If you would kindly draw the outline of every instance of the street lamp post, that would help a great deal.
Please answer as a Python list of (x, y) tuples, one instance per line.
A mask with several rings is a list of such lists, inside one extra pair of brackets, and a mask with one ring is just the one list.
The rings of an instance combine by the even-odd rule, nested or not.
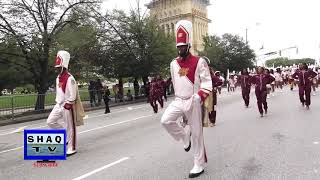
[(245, 33), (246, 44), (248, 44), (247, 35), (248, 37), (248, 28), (246, 28), (246, 35)]
[[(246, 27), (246, 28), (245, 31), (246, 29), (245, 35), (245, 40), (247, 45), (248, 43), (248, 27)], [(260, 26), (260, 23), (258, 22), (254, 25), (256, 26)]]

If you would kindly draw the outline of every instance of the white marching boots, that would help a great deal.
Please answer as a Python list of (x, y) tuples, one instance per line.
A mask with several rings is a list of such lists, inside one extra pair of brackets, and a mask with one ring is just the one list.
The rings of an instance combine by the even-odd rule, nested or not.
[(67, 150), (66, 155), (69, 156), (75, 154), (77, 151), (73, 149), (71, 145), (69, 144), (67, 144)]
[(204, 167), (200, 166), (201, 165), (194, 164), (194, 166), (190, 172), (189, 174), (189, 178), (193, 178), (197, 177), (203, 173), (204, 171)]

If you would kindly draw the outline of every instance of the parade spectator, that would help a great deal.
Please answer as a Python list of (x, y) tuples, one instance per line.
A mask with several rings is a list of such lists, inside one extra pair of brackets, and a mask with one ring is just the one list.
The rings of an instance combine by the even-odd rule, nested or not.
[(105, 105), (105, 114), (110, 113), (109, 105), (110, 97), (110, 92), (108, 86), (106, 86), (103, 97)]
[(97, 79), (95, 86), (95, 88), (97, 96), (98, 102), (98, 106), (102, 105), (101, 104), (102, 98), (103, 89), (103, 86), (100, 79)]
[(166, 83), (167, 91), (168, 91), (168, 95), (171, 95), (172, 91), (171, 92), (172, 86), (172, 78), (171, 77), (167, 79)]
[(114, 85), (113, 84), (113, 89), (112, 87), (115, 99), (116, 104), (118, 99), (118, 95), (119, 89), (118, 88), (118, 84)]
[(132, 96), (130, 88), (127, 92), (127, 96), (126, 94), (127, 98), (127, 100), (130, 101), (134, 100), (133, 99), (133, 94)]
[(88, 89), (90, 98), (90, 103), (91, 107), (95, 106), (96, 105), (95, 92), (95, 88), (94, 81), (91, 81), (90, 80)]
[(134, 92), (135, 98), (138, 97), (139, 93), (139, 87), (140, 89), (139, 84), (137, 79), (136, 77), (133, 84), (134, 86)]

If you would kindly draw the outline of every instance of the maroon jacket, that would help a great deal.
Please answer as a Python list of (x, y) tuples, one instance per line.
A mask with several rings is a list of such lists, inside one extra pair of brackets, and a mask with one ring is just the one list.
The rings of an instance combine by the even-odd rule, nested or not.
[(313, 79), (316, 75), (317, 77), (317, 73), (311, 70), (304, 71), (298, 70), (291, 76), (295, 79), (298, 79), (299, 81), (299, 86), (302, 86), (311, 87), (312, 83), (312, 77)]
[(214, 75), (212, 77), (211, 75), (212, 81), (212, 87), (217, 87), (222, 86), (223, 83), (221, 79), (218, 77)]
[(254, 75), (252, 78), (251, 83), (256, 85), (255, 88), (256, 91), (267, 91), (267, 89), (266, 85), (272, 83), (275, 79), (275, 78), (268, 74), (263, 74), (259, 75)]
[(244, 88), (249, 88), (251, 87), (252, 77), (253, 76), (247, 75), (240, 75), (238, 79), (239, 79), (241, 86), (242, 90)]

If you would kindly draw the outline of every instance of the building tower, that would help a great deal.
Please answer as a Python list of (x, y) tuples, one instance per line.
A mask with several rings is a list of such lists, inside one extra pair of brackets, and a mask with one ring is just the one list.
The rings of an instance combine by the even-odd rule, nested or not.
[(191, 51), (195, 54), (199, 51), (203, 50), (203, 46), (202, 44), (203, 40), (202, 38), (208, 34), (208, 23), (212, 22), (208, 18), (207, 7), (209, 4), (209, 0), (153, 0), (148, 4), (146, 5), (150, 11), (150, 15), (156, 17), (159, 21), (160, 25), (166, 33), (170, 33), (174, 34), (175, 29), (175, 25), (178, 21), (183, 19), (191, 21), (193, 25), (193, 39)]

